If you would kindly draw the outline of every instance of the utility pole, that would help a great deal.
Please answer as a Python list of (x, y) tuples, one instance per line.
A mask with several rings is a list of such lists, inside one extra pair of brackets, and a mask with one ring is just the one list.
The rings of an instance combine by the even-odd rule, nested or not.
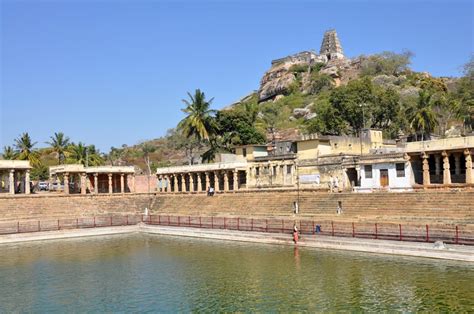
[(85, 149), (86, 153), (86, 165), (85, 165), (87, 169), (88, 165), (89, 153), (88, 152), (88, 148), (86, 145)]
[(363, 154), (363, 146), (362, 133), (365, 127), (365, 118), (364, 109), (365, 103), (362, 103), (358, 105), (361, 107), (362, 111), (362, 126), (359, 132), (360, 140), (360, 151), (361, 157)]

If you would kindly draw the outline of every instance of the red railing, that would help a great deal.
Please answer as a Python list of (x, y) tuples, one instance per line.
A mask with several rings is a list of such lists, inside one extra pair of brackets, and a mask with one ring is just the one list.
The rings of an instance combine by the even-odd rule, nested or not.
[[(422, 225), (383, 223), (346, 222), (306, 220), (299, 220), (297, 226), (300, 234), (305, 235), (349, 237), (360, 238), (390, 240), (424, 242), (429, 242), (442, 241), (446, 243), (457, 244), (474, 245), (474, 229), (470, 230), (457, 225)], [(149, 216), (142, 216), (142, 221), (148, 224), (154, 225), (216, 229), (280, 233), (291, 233), (293, 229), (294, 220), (284, 219), (272, 219), (250, 218), (206, 217), (159, 215), (151, 215)]]
[[(233, 230), (254, 232), (285, 233), (291, 234), (295, 220), (287, 219), (243, 218), (159, 215), (114, 215), (112, 216), (99, 216), (79, 218), (30, 221), (0, 222), (0, 234), (9, 234), (74, 229), (134, 225), (140, 222), (151, 225)], [(421, 225), (382, 223), (347, 222), (333, 221), (299, 220), (297, 227), (302, 235), (331, 236), (407, 241), (426, 242), (442, 241), (446, 243), (457, 244), (474, 245), (474, 231), (460, 225)]]
[(70, 229), (74, 229), (93, 228), (102, 227), (119, 226), (134, 225), (140, 222), (142, 217), (139, 215), (128, 215), (124, 216), (120, 215), (114, 216), (99, 216), (79, 218), (57, 219), (38, 220), (36, 221), (30, 220), (26, 221), (6, 222), (0, 222), (0, 234), (28, 233), (33, 232), (50, 231)]

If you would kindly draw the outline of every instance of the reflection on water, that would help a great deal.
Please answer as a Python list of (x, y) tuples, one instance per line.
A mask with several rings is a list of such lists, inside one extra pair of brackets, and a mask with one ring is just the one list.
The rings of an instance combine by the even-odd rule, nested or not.
[(141, 311), (183, 312), (196, 311), (310, 311), (327, 312), (355, 310), (370, 311), (471, 311), (474, 306), (474, 268), (471, 264), (412, 258), (363, 254), (292, 247), (143, 235), (65, 240), (0, 247), (0, 312), (53, 312), (78, 311), (82, 312)]

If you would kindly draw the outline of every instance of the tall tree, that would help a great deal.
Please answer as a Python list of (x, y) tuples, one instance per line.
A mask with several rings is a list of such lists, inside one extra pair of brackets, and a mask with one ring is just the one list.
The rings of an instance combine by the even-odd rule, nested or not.
[(106, 156), (107, 158), (110, 162), (112, 166), (114, 166), (118, 164), (122, 159), (125, 155), (125, 150), (124, 148), (120, 149), (120, 148), (111, 147), (109, 154)]
[(15, 159), (16, 155), (14, 149), (10, 146), (5, 146), (3, 150), (2, 156), (4, 160), (11, 160)]
[(94, 145), (86, 146), (84, 143), (80, 142), (78, 144), (72, 143), (68, 148), (68, 154), (67, 163), (77, 163), (81, 164), (85, 166), (97, 166), (101, 164), (103, 160), (99, 153), (96, 149)]
[(145, 162), (147, 167), (148, 175), (149, 177), (151, 174), (151, 169), (150, 154), (156, 151), (156, 147), (148, 143), (143, 143), (140, 148)]
[(469, 131), (474, 129), (474, 54), (468, 63), (464, 67), (464, 76), (457, 81), (457, 86), (456, 90), (454, 94), (455, 100), (451, 102), (454, 113), (458, 119), (462, 120), (465, 128)]
[(415, 103), (408, 107), (407, 112), (407, 116), (410, 126), (415, 133), (416, 137), (421, 132), (421, 139), (424, 140), (426, 135), (430, 135), (438, 123), (436, 114), (433, 108), (433, 95), (428, 92), (421, 90), (419, 94), (418, 98)]
[(188, 91), (189, 100), (182, 99), (186, 106), (182, 111), (188, 115), (178, 123), (178, 128), (187, 138), (194, 136), (201, 142), (205, 140), (209, 140), (210, 136), (212, 136), (215, 130), (213, 114), (216, 112), (210, 108), (213, 98), (207, 101), (204, 93), (199, 90), (201, 89), (196, 89), (195, 94), (191, 95)]
[(58, 164), (63, 164), (64, 162), (65, 157), (65, 153), (69, 144), (70, 139), (63, 134), (65, 133), (60, 132), (56, 133), (55, 131), (54, 136), (50, 137), (51, 141), (46, 143), (50, 145), (52, 149), (57, 155), (58, 160)]
[(38, 152), (34, 148), (37, 142), (32, 142), (31, 138), (27, 132), (24, 132), (19, 138), (15, 139), (15, 143), (14, 146), (16, 150), (16, 159), (23, 160), (28, 160), (31, 164), (31, 165), (35, 167), (40, 165), (41, 163)]

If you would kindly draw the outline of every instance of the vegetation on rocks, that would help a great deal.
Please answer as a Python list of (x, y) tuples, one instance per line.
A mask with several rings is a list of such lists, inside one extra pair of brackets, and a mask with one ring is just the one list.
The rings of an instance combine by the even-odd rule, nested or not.
[[(60, 131), (52, 136), (47, 148), (35, 149), (36, 144), (26, 132), (15, 140), (15, 147), (4, 147), (3, 158), (29, 160), (34, 166), (32, 178), (45, 178), (47, 166), (68, 163), (80, 163), (91, 166), (104, 164), (119, 165), (136, 165), (147, 173), (153, 173), (157, 167), (212, 161), (219, 152), (230, 152), (235, 145), (261, 144), (272, 140), (278, 132), (290, 129), (298, 129), (300, 133), (318, 133), (324, 135), (357, 135), (362, 128), (377, 128), (382, 130), (386, 138), (395, 139), (403, 135), (415, 140), (449, 136), (449, 127), (456, 127), (463, 135), (473, 131), (474, 123), (474, 62), (472, 58), (466, 65), (463, 78), (437, 78), (425, 73), (414, 72), (409, 67), (412, 54), (408, 52), (400, 53), (384, 52), (377, 55), (357, 58), (358, 69), (336, 68), (329, 69), (319, 62), (313, 65), (301, 64), (291, 66), (288, 70), (294, 78), (286, 91), (270, 100), (260, 102), (256, 92), (230, 107), (217, 111), (211, 108), (213, 99), (207, 100), (205, 95), (199, 88), (184, 101), (185, 106), (182, 110), (186, 115), (176, 128), (169, 130), (164, 137), (130, 146), (112, 147), (107, 155), (100, 152), (93, 146), (79, 142), (75, 144)], [(300, 111), (310, 112), (310, 115), (295, 115)]]

